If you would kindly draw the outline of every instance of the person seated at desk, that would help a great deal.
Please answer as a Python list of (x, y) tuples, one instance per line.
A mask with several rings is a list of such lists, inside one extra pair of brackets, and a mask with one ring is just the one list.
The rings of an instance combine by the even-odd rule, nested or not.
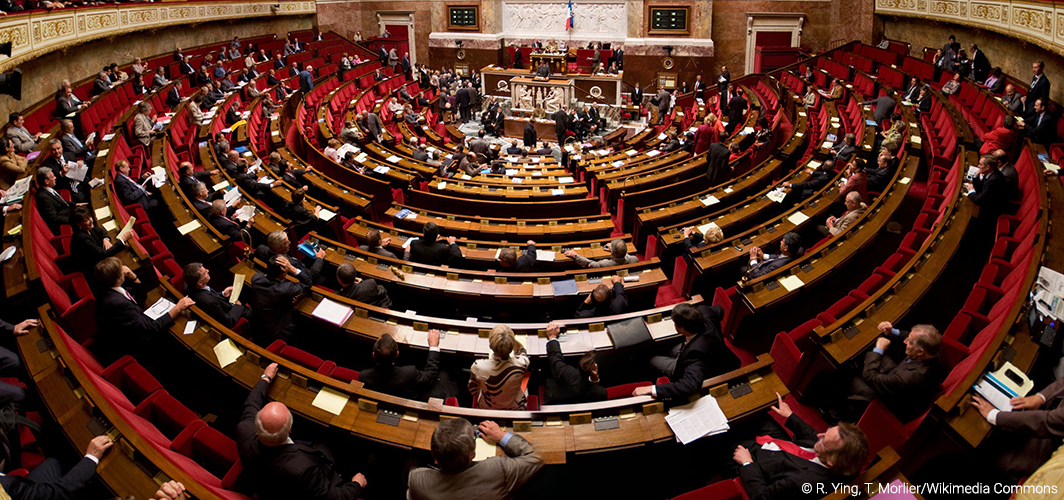
[(1028, 476), (1045, 462), (1060, 445), (1060, 438), (1064, 433), (1064, 385), (1064, 378), (1060, 378), (1040, 391), (1029, 396), (1012, 398), (1009, 402), (1012, 410), (998, 410), (994, 405), (977, 394), (973, 396), (971, 403), (983, 418), (994, 427), (1007, 431), (1002, 437), (1007, 442), (1005, 451), (997, 461), (1011, 476), (1020, 477)]
[(820, 165), (813, 171), (805, 181), (794, 183), (786, 181), (780, 185), (788, 189), (787, 193), (782, 204), (786, 207), (792, 206), (802, 200), (807, 199), (812, 196), (821, 189), (830, 184), (835, 175), (835, 160), (829, 158), (822, 161)]
[[(282, 230), (272, 231), (268, 236), (266, 245), (259, 245), (255, 252), (255, 258), (262, 261), (266, 261), (275, 255), (287, 256), (290, 249), (290, 244), (287, 232)], [(313, 281), (318, 279), (324, 266), (324, 262), (325, 252), (319, 248), (315, 253), (315, 260), (308, 269), (299, 258), (293, 258), (289, 259), (289, 264), (301, 273), (307, 273)]]
[(980, 207), (979, 219), (989, 223), (996, 220), (1005, 209), (1009, 200), (1013, 198), (1013, 193), (1010, 189), (1008, 181), (1000, 170), (1000, 164), (997, 158), (991, 155), (982, 155), (977, 166), (979, 171), (978, 175), (969, 182), (965, 182), (964, 187), (970, 200)]
[(122, 159), (115, 162), (115, 167), (117, 174), (114, 178), (116, 195), (121, 203), (126, 206), (137, 204), (141, 205), (148, 214), (155, 214), (159, 209), (161, 205), (157, 199), (158, 192), (150, 193), (143, 183), (152, 175), (150, 171), (143, 172), (141, 176), (141, 182), (135, 181), (129, 177), (131, 167), (127, 160)]
[(874, 168), (865, 168), (865, 174), (867, 178), (867, 190), (874, 192), (882, 193), (887, 187), (893, 177), (897, 167), (898, 161), (897, 157), (888, 150), (882, 150), (877, 158), (877, 166)]
[(359, 249), (390, 258), (396, 258), (396, 255), (392, 252), (385, 249), (391, 242), (391, 236), (382, 239), (380, 230), (373, 228), (368, 230), (365, 244), (359, 246)]
[(219, 173), (218, 169), (207, 171), (207, 170), (196, 172), (193, 166), (190, 162), (180, 162), (178, 169), (179, 182), (178, 184), (182, 192), (190, 199), (194, 197), (194, 191), (191, 189), (195, 187), (197, 182), (207, 183), (211, 178), (211, 176)]
[(609, 245), (611, 254), (610, 258), (592, 261), (570, 249), (564, 252), (565, 256), (575, 260), (578, 265), (583, 268), (596, 268), (627, 265), (638, 263), (638, 257), (628, 254), (626, 243), (621, 239), (613, 239)]
[(863, 469), (868, 460), (869, 446), (867, 438), (861, 429), (851, 423), (844, 423), (828, 428), (825, 433), (820, 434), (795, 414), (777, 393), (778, 405), (770, 409), (784, 420), (793, 437), (773, 419), (765, 418), (763, 427), (758, 430), (755, 440), (737, 446), (732, 458), (738, 465), (738, 474), (745, 490), (751, 499), (763, 500), (804, 497), (807, 485), (835, 483), (846, 484)]
[(53, 138), (48, 141), (48, 156), (41, 162), (40, 167), (49, 168), (58, 175), (55, 180), (57, 189), (65, 189), (69, 191), (71, 201), (75, 203), (86, 203), (90, 201), (90, 188), (87, 182), (72, 179), (66, 176), (71, 169), (84, 167), (84, 161), (80, 160), (71, 152), (64, 151), (61, 140), (57, 138)]
[(656, 398), (683, 400), (701, 391), (703, 380), (740, 368), (740, 360), (728, 347), (722, 338), (720, 322), (723, 312), (721, 306), (694, 305), (686, 303), (680, 303), (673, 308), (671, 316), (676, 332), (683, 337), (684, 342), (673, 347), (668, 356), (653, 356), (649, 362), (657, 372), (669, 378), (669, 383), (640, 387), (633, 390), (633, 396), (650, 395)]
[(575, 314), (575, 318), (587, 318), (620, 314), (627, 312), (628, 301), (624, 291), (623, 278), (615, 275), (611, 277), (612, 287), (602, 283), (598, 284), (588, 296), (578, 307)]
[(547, 156), (552, 154), (552, 149), (547, 142), (537, 143), (538, 148), (534, 152), (535, 154)]
[(345, 262), (338, 267), (336, 277), (339, 287), (337, 294), (360, 302), (384, 308), (390, 308), (392, 304), (386, 289), (371, 278), (367, 279), (360, 278), (354, 266)]
[[(251, 284), (252, 289), (251, 302), (252, 308), (251, 325), (252, 331), (256, 332), (255, 341), (261, 345), (267, 345), (277, 339), (291, 343), (294, 332), (293, 312), (295, 300), (307, 292), (313, 284), (313, 278), (309, 272), (303, 272), (292, 264), (293, 260), (284, 255), (273, 254), (269, 257), (265, 272), (258, 272), (252, 277)], [(294, 276), (299, 281), (295, 282), (287, 280), (287, 276)]]
[(240, 301), (229, 302), (234, 288), (230, 285), (220, 292), (213, 289), (209, 286), (210, 280), (209, 270), (202, 264), (198, 262), (193, 262), (186, 265), (183, 270), (185, 294), (193, 300), (198, 307), (212, 318), (229, 328), (233, 328), (241, 318), (251, 318), (251, 310)]
[(444, 399), (457, 396), (457, 388), (449, 379), (446, 371), (440, 371), (440, 331), (433, 329), (428, 332), (429, 350), (424, 370), (411, 365), (395, 366), (395, 362), (399, 354), (399, 345), (390, 334), (383, 334), (373, 345), (373, 356), (375, 366), (361, 371), (358, 380), (363, 383), (365, 389), (419, 401), (426, 401), (430, 398)]
[(301, 187), (291, 192), (291, 200), (287, 203), (285, 212), (291, 221), (291, 228), (296, 235), (300, 238), (311, 231), (315, 231), (322, 236), (334, 240), (336, 239), (335, 230), (320, 218), (320, 214), (323, 209), (320, 205), (315, 205), (313, 211), (307, 209), (304, 204), (306, 197), (306, 187)]
[(833, 158), (835, 162), (841, 162), (843, 165), (853, 159), (857, 151), (856, 144), (856, 135), (852, 133), (848, 133), (844, 136), (842, 141), (837, 143), (831, 147), (832, 154), (834, 152)]
[(829, 216), (826, 220), (826, 224), (817, 228), (822, 236), (836, 236), (850, 226), (867, 211), (867, 206), (862, 200), (861, 195), (857, 192), (850, 192), (845, 197), (844, 202), (846, 210), (840, 217)]
[(844, 183), (839, 189), (839, 197), (844, 199), (847, 194), (851, 192), (856, 192), (860, 194), (863, 199), (868, 199), (867, 191), (868, 189), (868, 177), (863, 166), (864, 161), (860, 159), (855, 159), (847, 164), (847, 168), (845, 174)]
[(780, 243), (780, 250), (778, 254), (766, 254), (761, 247), (754, 247), (749, 250), (750, 260), (748, 268), (743, 271), (746, 279), (751, 280), (767, 274), (787, 264), (804, 253), (804, 249), (801, 246), (801, 238), (796, 232), (787, 232)]
[[(505, 432), (493, 421), (481, 421), (477, 430), (464, 418), (440, 420), (431, 437), (431, 453), (438, 467), (424, 467), (413, 470), (409, 473), (407, 498), (411, 500), (430, 500), (509, 499), (512, 492), (530, 480), (543, 465), (543, 460), (535, 451), (532, 444), (516, 434)], [(478, 432), (488, 444), (498, 444), (505, 451), (506, 456), (494, 456), (478, 462), (472, 461), (476, 454), (476, 441)]]
[(1048, 148), (1051, 143), (1055, 142), (1057, 133), (1056, 128), (1057, 120), (1052, 116), (1047, 107), (1044, 100), (1040, 98), (1035, 101), (1032, 112), (1025, 117), (1020, 119), (1019, 121), (1024, 132), (1032, 141)]
[(512, 330), (507, 325), (496, 325), (489, 334), (489, 346), (494, 356), (484, 359), (479, 359), (472, 364), (468, 389), (474, 398), (474, 408), (504, 410), (526, 410), (526, 397), (521, 384), (530, 362), (525, 347), (517, 341)]
[(684, 251), (693, 251), (704, 244), (715, 244), (723, 241), (724, 237), (723, 232), (720, 227), (715, 224), (711, 224), (704, 233), (697, 231), (695, 227), (691, 226), (682, 228)]
[(4, 498), (23, 500), (62, 500), (87, 496), (84, 492), (96, 476), (98, 464), (113, 443), (107, 435), (93, 437), (87, 446), (84, 454), (74, 466), (66, 473), (62, 474), (62, 466), (56, 458), (52, 457), (45, 459), (30, 472), (24, 476), (10, 475), (0, 475), (0, 490), (4, 491)]
[(195, 304), (194, 300), (187, 296), (180, 299), (167, 313), (163, 314), (157, 319), (152, 319), (144, 313), (143, 305), (147, 294), (140, 286), (140, 279), (116, 257), (108, 257), (96, 264), (94, 272), (99, 288), (94, 294), (96, 299), (95, 309), (97, 326), (97, 342), (93, 345), (101, 359), (113, 360), (124, 354), (144, 354), (184, 310)]
[(254, 222), (254, 218), (253, 214), (247, 221), (238, 221), (231, 219), (231, 215), (227, 215), (227, 208), (224, 200), (214, 200), (211, 204), (210, 212), (207, 217), (207, 222), (221, 233), (226, 235), (235, 241), (241, 239), (241, 231), (253, 226)]
[(423, 227), (423, 235), (420, 239), (408, 240), (408, 256), (404, 259), (415, 262), (434, 266), (445, 265), (452, 265), (461, 261), (463, 257), (460, 248), (457, 244), (455, 235), (444, 238), (439, 234), (439, 229), (436, 223), (428, 222)]
[(596, 360), (596, 354), (594, 350), (589, 351), (582, 355), (576, 368), (565, 362), (559, 339), (562, 325), (553, 321), (547, 325), (546, 333), (548, 339), (546, 345), (551, 374), (544, 382), (544, 404), (574, 404), (601, 401), (608, 399), (607, 390), (600, 383), (599, 370)]
[(36, 206), (39, 214), (48, 226), (53, 234), (60, 234), (61, 226), (69, 223), (71, 210), (75, 205), (85, 205), (85, 203), (76, 204), (66, 200), (56, 191), (56, 176), (50, 167), (39, 167), (36, 174), (37, 189), (35, 195)]
[(127, 247), (128, 240), (135, 234), (131, 231), (122, 238), (113, 243), (106, 230), (96, 225), (92, 209), (85, 205), (77, 205), (71, 210), (70, 223), (73, 228), (73, 233), (70, 240), (70, 254), (76, 263), (75, 268), (79, 270), (86, 276), (91, 276), (96, 264), (106, 258), (116, 255)]
[[(506, 154), (509, 155), (515, 156), (519, 155), (524, 156), (527, 152), (520, 146), (521, 142), (516, 139), (514, 139), (511, 144), (506, 150)], [(532, 146), (534, 146), (536, 142), (532, 142)], [(526, 141), (526, 147), (532, 147), (527, 145)], [(527, 125), (526, 127), (526, 131), (527, 133)], [(526, 139), (528, 137), (526, 133)]]
[(513, 248), (507, 247), (500, 249), (498, 260), (500, 267), (507, 271), (522, 272), (533, 272), (536, 260), (536, 249), (534, 240), (528, 240), (526, 248), (519, 258), (516, 252)]
[(535, 74), (535, 78), (542, 79), (549, 79), (551, 76), (551, 72), (549, 64), (543, 61), (538, 67)]

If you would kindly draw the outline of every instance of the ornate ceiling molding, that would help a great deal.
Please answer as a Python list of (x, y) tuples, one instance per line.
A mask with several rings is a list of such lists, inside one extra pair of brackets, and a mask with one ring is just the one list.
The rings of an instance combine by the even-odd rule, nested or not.
[(24, 15), (10, 15), (0, 19), (0, 43), (12, 41), (12, 56), (0, 61), (0, 71), (7, 71), (22, 63), (48, 53), (93, 40), (121, 35), (133, 32), (183, 24), (191, 25), (229, 19), (302, 15), (315, 14), (317, 4), (313, 1), (253, 2), (219, 2), (128, 4), (29, 13)]
[(1002, 0), (876, 0), (876, 14), (918, 18), (944, 22), (994, 31), (1028, 42), (1064, 55), (1064, 5), (1041, 2), (1026, 2)]

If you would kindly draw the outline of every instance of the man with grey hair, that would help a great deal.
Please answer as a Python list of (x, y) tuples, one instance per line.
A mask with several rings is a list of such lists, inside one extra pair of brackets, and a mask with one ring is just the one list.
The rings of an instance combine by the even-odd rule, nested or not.
[[(288, 256), (290, 245), (288, 234), (283, 230), (278, 230), (272, 232), (267, 235), (267, 243), (256, 248), (255, 254), (255, 258), (264, 261), (268, 260), (275, 255)], [(319, 248), (315, 253), (315, 257), (314, 261), (310, 267), (306, 267), (302, 261), (295, 257), (289, 258), (290, 264), (301, 273), (307, 272), (315, 282), (320, 275), (324, 265), (325, 252)]]
[[(409, 474), (407, 500), (509, 499), (513, 491), (531, 479), (543, 465), (543, 461), (530, 443), (523, 438), (510, 432), (504, 432), (494, 421), (482, 421), (476, 430), (465, 418), (441, 420), (433, 433), (430, 444), (432, 456), (438, 465), (438, 469), (426, 467), (415, 469)], [(477, 433), (487, 442), (496, 443), (503, 448), (507, 456), (495, 456), (474, 463)]]
[(834, 236), (845, 230), (867, 211), (867, 205), (862, 202), (862, 198), (860, 193), (856, 191), (851, 191), (846, 196), (844, 202), (846, 210), (839, 218), (832, 216), (826, 220), (826, 225), (819, 228), (824, 236), (829, 235)]
[(626, 243), (621, 239), (615, 239), (609, 243), (609, 247), (611, 254), (610, 258), (592, 261), (570, 249), (565, 251), (564, 256), (574, 259), (579, 266), (585, 268), (596, 268), (627, 265), (638, 263), (638, 257), (628, 254)]
[(338, 474), (334, 467), (331, 453), (321, 442), (310, 445), (294, 442), (290, 437), (293, 421), (292, 413), (282, 402), (266, 402), (269, 385), (277, 377), (278, 363), (273, 363), (268, 366), (245, 400), (241, 417), (236, 429), (236, 440), (243, 471), (248, 480), (246, 484), (263, 500), (275, 500), (301, 498), (327, 498), (331, 500), (357, 500), (368, 482), (360, 472), (348, 480)]

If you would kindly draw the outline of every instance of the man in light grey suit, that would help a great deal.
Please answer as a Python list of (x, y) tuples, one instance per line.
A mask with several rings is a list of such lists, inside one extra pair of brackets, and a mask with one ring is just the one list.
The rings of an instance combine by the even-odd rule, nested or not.
[(497, 424), (491, 421), (482, 421), (477, 432), (489, 443), (498, 443), (504, 450), (507, 456), (496, 456), (474, 463), (476, 434), (472, 425), (464, 418), (442, 420), (434, 431), (431, 441), (431, 451), (439, 469), (426, 467), (413, 470), (409, 474), (407, 500), (457, 500), (476, 499), (481, 500), (510, 499), (512, 492), (532, 478), (544, 464), (542, 458), (536, 454), (531, 444), (520, 436), (501, 430)]

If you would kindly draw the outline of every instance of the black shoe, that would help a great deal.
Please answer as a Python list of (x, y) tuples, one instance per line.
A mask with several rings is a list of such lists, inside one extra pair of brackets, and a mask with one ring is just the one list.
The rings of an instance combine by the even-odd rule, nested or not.
[(830, 426), (834, 426), (842, 419), (836, 410), (829, 408), (825, 409), (825, 408), (818, 407), (817, 410), (822, 419)]

